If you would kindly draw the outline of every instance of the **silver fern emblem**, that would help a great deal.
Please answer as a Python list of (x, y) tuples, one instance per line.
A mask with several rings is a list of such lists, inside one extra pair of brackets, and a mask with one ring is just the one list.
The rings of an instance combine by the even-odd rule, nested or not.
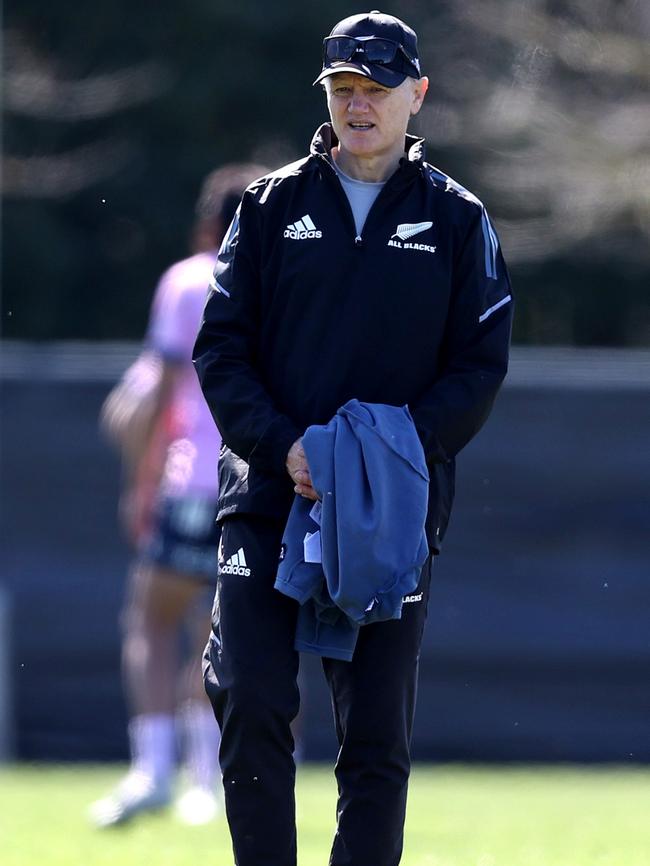
[(417, 234), (427, 230), (433, 226), (433, 221), (424, 221), (426, 222), (398, 224), (395, 234), (393, 234), (391, 239), (397, 237), (402, 240), (406, 240)]

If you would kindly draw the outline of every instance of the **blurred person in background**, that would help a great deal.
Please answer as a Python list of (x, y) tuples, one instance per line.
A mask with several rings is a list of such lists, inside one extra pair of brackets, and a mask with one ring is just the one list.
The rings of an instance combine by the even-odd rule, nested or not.
[(482, 202), (424, 160), (424, 141), (406, 134), (409, 118), (419, 112), (429, 83), (420, 73), (416, 33), (399, 19), (373, 11), (342, 20), (323, 43), (323, 68), (316, 83), (324, 81), (331, 121), (316, 131), (309, 156), (250, 185), (221, 248), (194, 355), (203, 390), (224, 439), (219, 471), (222, 531), (212, 633), (206, 652), (205, 680), (222, 732), (220, 755), (227, 813), (237, 866), (295, 866), (297, 856), (291, 722), (298, 710), (296, 631), (299, 603), (274, 589), (287, 518), (299, 497), (318, 499), (301, 439), (307, 427), (327, 424), (348, 400), (410, 408), (413, 435), (429, 469), (427, 547), (417, 589), (405, 599), (396, 619), (362, 625), (350, 661), (321, 652), (333, 704), (339, 747), (337, 825), (330, 866), (397, 866), (401, 858), (419, 652), (428, 601), (432, 553), (439, 552), (453, 498), (454, 457), (482, 427), (506, 372), (512, 311), (510, 285), (499, 244)]
[[(100, 827), (123, 823), (140, 813), (162, 808), (170, 804), (178, 754), (183, 752), (187, 777), (186, 789), (176, 802), (177, 815), (187, 823), (202, 824), (218, 816), (220, 780), (218, 757), (219, 731), (203, 687), (200, 661), (209, 629), (211, 598), (215, 583), (219, 532), (216, 522), (218, 485), (216, 467), (221, 438), (202, 395), (190, 358), (219, 245), (247, 185), (268, 169), (250, 164), (231, 164), (214, 171), (202, 183), (191, 238), (192, 255), (165, 271), (154, 294), (144, 350), (108, 397), (102, 409), (101, 426), (122, 452), (125, 474), (124, 489), (120, 504), (121, 517), (137, 554), (130, 572), (123, 621), (123, 677), (130, 714), (129, 735), (132, 766), (112, 794), (90, 806), (91, 819)], [(182, 649), (190, 650), (186, 666), (181, 661)]]

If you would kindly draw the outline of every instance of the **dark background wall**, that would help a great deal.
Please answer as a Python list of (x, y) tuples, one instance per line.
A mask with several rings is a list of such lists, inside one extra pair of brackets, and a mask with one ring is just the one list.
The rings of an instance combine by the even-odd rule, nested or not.
[[(437, 562), (422, 658), (420, 697), (414, 741), (415, 758), (489, 760), (504, 759), (650, 761), (650, 635), (647, 616), (650, 600), (650, 359), (649, 353), (516, 349), (510, 377), (484, 430), (459, 458), (458, 500), (443, 554)], [(102, 399), (135, 350), (131, 347), (9, 345), (2, 356), (2, 559), (0, 582), (8, 592), (13, 607), (10, 665), (16, 754), (25, 759), (113, 759), (126, 757), (125, 712), (120, 686), (118, 617), (128, 556), (115, 516), (120, 474), (117, 458), (98, 437), (96, 422)], [(325, 757), (335, 751), (328, 699), (315, 659), (305, 657), (303, 733), (307, 757)]]

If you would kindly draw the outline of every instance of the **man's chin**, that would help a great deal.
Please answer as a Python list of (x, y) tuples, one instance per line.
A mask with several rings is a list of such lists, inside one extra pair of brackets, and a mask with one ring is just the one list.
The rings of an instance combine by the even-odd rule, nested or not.
[(359, 158), (369, 158), (378, 155), (379, 149), (370, 140), (366, 141), (359, 141), (359, 137), (355, 136), (351, 139), (346, 137), (341, 143), (342, 147), (349, 155)]

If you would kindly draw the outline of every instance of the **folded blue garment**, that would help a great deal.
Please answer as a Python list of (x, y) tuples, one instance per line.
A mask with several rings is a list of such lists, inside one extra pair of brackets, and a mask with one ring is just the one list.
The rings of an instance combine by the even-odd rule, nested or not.
[[(429, 476), (420, 440), (407, 407), (362, 403), (354, 399), (345, 404), (327, 425), (309, 427), (302, 440), (314, 484), (322, 503), (317, 523), (313, 516), (313, 503), (297, 495), (290, 513), (283, 539), (285, 554), (278, 571), (275, 587), (301, 603), (295, 648), (336, 658), (352, 659), (359, 626), (401, 616), (402, 598), (417, 588), (421, 568), (429, 554), (424, 527), (427, 511)], [(322, 563), (305, 560), (305, 538), (320, 529)]]

